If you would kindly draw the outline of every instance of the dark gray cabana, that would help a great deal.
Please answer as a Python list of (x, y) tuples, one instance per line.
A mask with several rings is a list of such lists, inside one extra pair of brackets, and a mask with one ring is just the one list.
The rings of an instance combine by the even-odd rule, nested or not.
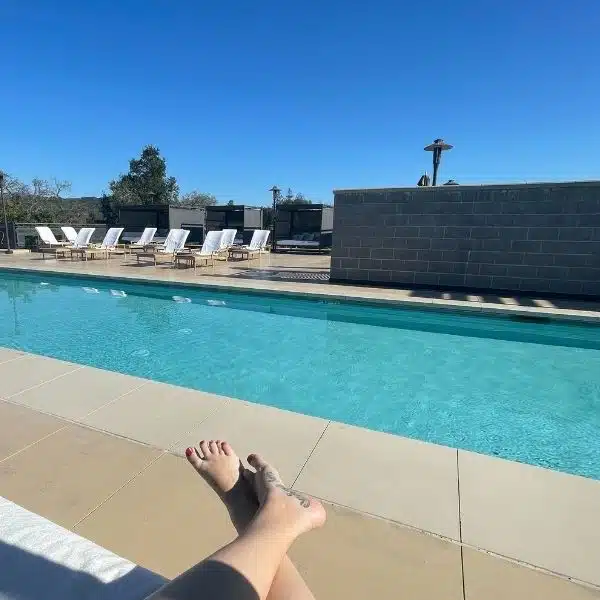
[(185, 229), (191, 231), (186, 242), (203, 243), (204, 237), (206, 212), (204, 208), (192, 208), (168, 205), (120, 205), (119, 210), (118, 224), (126, 229), (121, 239), (128, 241), (137, 241), (145, 227), (157, 227), (156, 239), (164, 238), (170, 229)]
[(277, 207), (276, 222), (276, 242), (275, 246), (277, 250), (302, 250), (323, 251), (331, 248), (333, 224), (333, 206), (321, 204), (285, 204)]
[(262, 208), (258, 207), (243, 205), (216, 205), (206, 207), (206, 231), (229, 229), (237, 229), (236, 243), (249, 243), (255, 230), (263, 228), (263, 213)]

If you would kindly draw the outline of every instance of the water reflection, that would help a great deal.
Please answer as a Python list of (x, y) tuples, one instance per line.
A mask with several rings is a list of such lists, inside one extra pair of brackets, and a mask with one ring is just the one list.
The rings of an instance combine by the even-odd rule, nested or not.
[(58, 291), (59, 287), (47, 282), (33, 282), (22, 279), (14, 278), (9, 279), (0, 279), (0, 292), (4, 292), (9, 299), (20, 299), (25, 303), (29, 303), (37, 293), (43, 292), (50, 290), (54, 292)]
[(35, 296), (39, 293), (43, 293), (48, 291), (57, 292), (59, 287), (46, 282), (33, 282), (17, 278), (11, 279), (0, 279), (0, 293), (6, 294), (6, 296), (9, 301), (11, 307), (13, 326), (13, 333), (16, 337), (20, 333), (19, 324), (19, 304), (28, 304), (32, 302)]
[(144, 296), (128, 294), (123, 291), (122, 294), (113, 294), (118, 305), (134, 315), (139, 326), (145, 331), (152, 331), (154, 335), (161, 335), (170, 333), (178, 324), (178, 319), (181, 313), (181, 308), (176, 302), (156, 302), (155, 298)]

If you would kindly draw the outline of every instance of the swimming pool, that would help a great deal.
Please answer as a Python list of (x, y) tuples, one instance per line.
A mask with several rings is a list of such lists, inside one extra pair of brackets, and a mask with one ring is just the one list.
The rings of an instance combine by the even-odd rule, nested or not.
[(283, 408), (289, 410), (600, 479), (600, 326), (565, 323), (520, 321), (447, 312), (419, 310), (261, 294), (213, 291), (209, 289), (0, 270), (0, 345), (79, 363)]

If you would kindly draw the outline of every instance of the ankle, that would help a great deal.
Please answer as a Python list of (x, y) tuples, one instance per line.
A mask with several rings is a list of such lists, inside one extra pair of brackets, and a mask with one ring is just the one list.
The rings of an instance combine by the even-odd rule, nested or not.
[(243, 533), (247, 528), (252, 520), (254, 515), (250, 513), (250, 515), (246, 509), (235, 505), (226, 505), (230, 519), (232, 523), (238, 534)]
[(298, 535), (293, 520), (291, 522), (286, 514), (276, 502), (272, 502), (266, 501), (259, 509), (248, 526), (248, 530), (262, 531), (278, 538), (289, 540), (290, 545)]

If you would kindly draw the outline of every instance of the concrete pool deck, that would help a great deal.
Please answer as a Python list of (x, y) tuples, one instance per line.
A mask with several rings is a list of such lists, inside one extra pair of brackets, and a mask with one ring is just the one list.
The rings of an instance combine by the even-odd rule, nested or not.
[[(328, 527), (297, 542), (292, 555), (319, 597), (364, 598), (375, 593), (382, 598), (511, 598), (600, 598), (600, 482), (258, 405), (0, 348), (0, 494), (160, 574), (171, 578), (233, 536), (220, 506), (205, 486), (197, 484), (182, 456), (184, 448), (204, 437), (228, 438), (240, 453), (258, 451), (275, 462), (288, 483), (329, 503)], [(358, 287), (328, 283), (329, 256), (265, 255), (260, 261), (223, 263), (198, 271), (126, 264), (121, 259), (86, 261), (40, 259), (37, 254), (19, 253), (9, 256), (0, 253), (0, 268), (174, 283), (437, 308), (600, 322), (600, 303), (589, 302)]]
[(174, 269), (167, 265), (153, 266), (150, 262), (139, 266), (129, 257), (118, 256), (109, 260), (101, 259), (83, 261), (48, 258), (42, 259), (40, 254), (21, 251), (11, 255), (0, 254), (0, 268), (22, 269), (63, 274), (74, 274), (159, 282), (191, 284), (237, 290), (251, 290), (283, 294), (302, 294), (316, 297), (382, 303), (425, 308), (441, 308), (493, 314), (548, 317), (558, 319), (600, 322), (600, 302), (589, 300), (575, 300), (540, 297), (522, 297), (517, 295), (471, 294), (459, 291), (450, 292), (343, 285), (329, 282), (329, 255), (263, 254), (260, 260), (228, 262), (217, 261), (215, 267), (199, 267), (195, 275), (193, 269)]
[(289, 485), (327, 501), (330, 520), (325, 528), (298, 541), (291, 554), (318, 597), (364, 598), (375, 593), (380, 597), (499, 599), (539, 598), (600, 599), (600, 482), (276, 409), (3, 348), (0, 352), (0, 494), (162, 575), (171, 578), (233, 537), (224, 512), (210, 490), (193, 475), (182, 456), (185, 447), (207, 437), (228, 439), (241, 454), (256, 450), (274, 461)]

